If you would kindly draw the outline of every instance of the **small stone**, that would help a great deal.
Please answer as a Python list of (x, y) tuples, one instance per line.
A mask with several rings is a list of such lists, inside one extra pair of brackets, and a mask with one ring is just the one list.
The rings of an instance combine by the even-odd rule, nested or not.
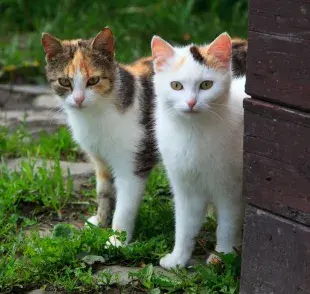
[(35, 289), (37, 290), (33, 290), (29, 292), (27, 293), (29, 294), (45, 294), (46, 292), (44, 290), (40, 289)]
[(105, 259), (101, 256), (93, 255), (88, 255), (84, 257), (83, 256), (82, 261), (85, 263), (89, 265), (94, 265), (92, 264), (99, 263), (103, 264), (105, 263)]
[(109, 272), (112, 274), (111, 284), (118, 284), (124, 286), (124, 285), (128, 285), (132, 280), (133, 279), (129, 278), (129, 273), (132, 272), (137, 272), (142, 269), (141, 268), (135, 267), (125, 267), (116, 265), (113, 265), (109, 266), (105, 266), (99, 271), (95, 273), (95, 276), (98, 277), (100, 276), (100, 273)]
[[(116, 284), (124, 286), (130, 284), (132, 280), (129, 276), (130, 271), (131, 272), (137, 272), (143, 269), (144, 268), (138, 267), (127, 267), (115, 265), (112, 265), (108, 266), (103, 266), (100, 270), (95, 273), (95, 277), (96, 276), (100, 275), (100, 273), (108, 271), (112, 274), (112, 277), (111, 284), (116, 283)], [(154, 272), (158, 274), (163, 275), (170, 277), (175, 277), (175, 274), (164, 269), (159, 266), (154, 266)]]

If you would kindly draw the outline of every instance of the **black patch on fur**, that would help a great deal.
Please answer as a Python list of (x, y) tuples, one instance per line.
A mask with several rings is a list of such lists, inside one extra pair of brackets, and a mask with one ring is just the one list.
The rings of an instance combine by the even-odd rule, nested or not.
[(241, 41), (234, 43), (233, 41), (232, 46), (232, 68), (234, 75), (234, 77), (238, 77), (243, 76), (246, 74), (246, 69), (247, 49), (247, 41), (245, 40), (239, 40)]
[(119, 89), (118, 98), (119, 100), (117, 101), (122, 111), (124, 111), (133, 104), (134, 100), (135, 90), (135, 77), (129, 72), (125, 69), (121, 67), (119, 67), (120, 88)]
[(155, 136), (155, 132), (154, 128), (155, 122), (154, 123), (155, 99), (154, 88), (152, 79), (151, 75), (146, 77), (141, 77), (141, 83), (143, 92), (139, 100), (140, 104), (140, 123), (144, 130), (144, 136), (141, 141), (138, 152), (136, 153), (135, 162), (135, 174), (141, 177), (147, 177), (149, 173), (154, 166), (158, 160), (158, 154)]
[(204, 64), (205, 66), (205, 61), (203, 57), (196, 46), (191, 46), (190, 49), (190, 51), (194, 59), (195, 60), (201, 64)]

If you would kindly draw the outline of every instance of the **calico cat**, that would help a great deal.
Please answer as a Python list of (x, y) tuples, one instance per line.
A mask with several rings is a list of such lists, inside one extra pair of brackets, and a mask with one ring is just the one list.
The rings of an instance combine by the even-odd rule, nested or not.
[(67, 115), (68, 122), (75, 140), (88, 155), (95, 166), (97, 187), (98, 203), (97, 215), (88, 219), (92, 224), (104, 226), (108, 225), (114, 193), (114, 186), (116, 190), (116, 205), (112, 225), (113, 230), (125, 231), (127, 235), (127, 242), (131, 241), (136, 216), (143, 193), (147, 175), (157, 161), (157, 156), (153, 125), (153, 118), (154, 100), (153, 85), (151, 77), (153, 73), (151, 58), (144, 58), (129, 66), (120, 65), (114, 58), (114, 40), (112, 32), (109, 28), (104, 28), (95, 38), (88, 40), (78, 40), (62, 41), (44, 32), (42, 42), (46, 55), (47, 64), (46, 69), (47, 78), (53, 90), (60, 98), (62, 106)]
[(90, 218), (89, 222), (98, 225), (107, 226), (109, 223), (114, 195), (116, 191), (116, 206), (112, 224), (112, 229), (126, 231), (127, 235), (126, 242), (130, 241), (132, 237), (135, 219), (142, 196), (147, 176), (157, 161), (157, 150), (154, 132), (154, 109), (153, 70), (152, 57), (143, 58), (130, 65), (122, 65), (115, 60), (115, 50), (113, 34), (109, 28), (104, 28), (95, 38), (88, 40), (66, 40), (62, 41), (48, 34), (44, 33), (42, 37), (42, 44), (47, 58), (46, 74), (51, 87), (58, 96), (63, 109), (67, 114), (68, 122), (75, 140), (88, 155), (95, 166), (96, 172), (96, 184), (98, 199), (98, 206), (97, 215)]
[(233, 251), (233, 246), (241, 245), (241, 235), (244, 211), (244, 206), (242, 198), (243, 110), (242, 102), (246, 95), (244, 91), (245, 77), (232, 77), (242, 75), (242, 71), (234, 75), (231, 68), (232, 42), (228, 34), (224, 33), (208, 45), (202, 46), (191, 45), (184, 47), (173, 47), (158, 36), (154, 36), (151, 44), (155, 72), (154, 81), (156, 97), (155, 126), (158, 145), (174, 194), (176, 223), (175, 244), (173, 251), (160, 260), (160, 265), (165, 268), (173, 268), (177, 266), (185, 266), (190, 258), (195, 244), (195, 238), (199, 232), (205, 218), (207, 205), (212, 202), (216, 207), (218, 220), (216, 251), (227, 253)]

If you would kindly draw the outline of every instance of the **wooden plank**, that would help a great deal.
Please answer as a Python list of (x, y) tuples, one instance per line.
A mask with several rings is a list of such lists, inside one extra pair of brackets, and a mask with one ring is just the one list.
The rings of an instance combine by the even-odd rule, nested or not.
[[(256, 103), (253, 98), (251, 102), (245, 101), (245, 112), (244, 119), (245, 123), (244, 132), (244, 151), (276, 160), (289, 164), (304, 177), (310, 178), (310, 138), (309, 115), (302, 116), (300, 112), (288, 111), (284, 108), (267, 103), (259, 103), (260, 108), (266, 107), (265, 113), (261, 116), (259, 113), (262, 109), (254, 110)], [(251, 105), (250, 109), (247, 105)], [(272, 115), (268, 115), (268, 111)]]
[(310, 42), (305, 40), (272, 35), (267, 34), (254, 31), (249, 31), (248, 38), (249, 47), (247, 61), (247, 74), (246, 91), (250, 96), (277, 103), (310, 112), (310, 59), (308, 58), (310, 50)]
[(271, 293), (276, 294), (310, 294), (310, 228), (301, 225), (269, 213), (251, 206), (247, 206), (246, 212), (244, 230), (244, 234), (242, 266), (240, 294), (267, 294)]
[(262, 101), (255, 99), (249, 98), (245, 98), (243, 103), (245, 111), (250, 111), (259, 115), (274, 119), (279, 119), (292, 122), (296, 124), (305, 126), (310, 127), (310, 114), (300, 111), (270, 103), (266, 103)]
[(244, 148), (244, 163), (243, 194), (246, 201), (251, 204), (310, 226), (310, 119), (310, 115), (288, 109), (272, 104), (251, 99), (246, 99), (244, 103), (245, 111)]
[(310, 1), (302, 0), (253, 0), (249, 2), (249, 30), (269, 34), (279, 35), (288, 38), (293, 38), (310, 40)]
[(264, 209), (278, 214), (306, 225), (310, 226), (310, 194), (309, 196), (310, 186), (309, 179), (303, 178), (290, 166), (281, 162), (249, 153), (244, 154), (244, 182), (243, 193), (245, 200), (249, 203)]
[(310, 50), (310, 1), (304, 0), (253, 0), (249, 2), (249, 26), (248, 41), (247, 74), (246, 91), (250, 96), (277, 103), (310, 112), (310, 59), (308, 58)]

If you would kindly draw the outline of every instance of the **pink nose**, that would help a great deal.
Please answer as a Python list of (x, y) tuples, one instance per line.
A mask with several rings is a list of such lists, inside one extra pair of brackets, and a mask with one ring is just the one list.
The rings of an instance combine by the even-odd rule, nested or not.
[(191, 110), (192, 108), (193, 110), (194, 105), (195, 106), (197, 102), (197, 100), (193, 99), (191, 99), (187, 101), (187, 103)]
[(74, 98), (74, 100), (78, 106), (82, 106), (81, 105), (85, 99), (85, 96), (82, 94), (78, 94), (80, 95), (76, 95)]

